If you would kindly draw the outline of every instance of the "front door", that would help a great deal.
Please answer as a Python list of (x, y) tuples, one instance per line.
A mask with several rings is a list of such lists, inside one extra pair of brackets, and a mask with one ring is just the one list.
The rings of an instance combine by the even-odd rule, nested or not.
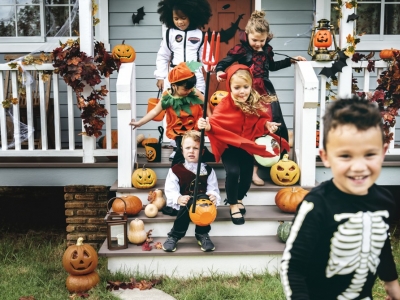
[[(247, 23), (254, 9), (254, 0), (208, 0), (212, 9), (212, 16), (209, 23), (205, 27), (205, 31), (213, 31), (220, 32), (221, 35), (220, 52), (218, 59), (224, 58), (229, 50), (235, 45), (240, 43), (237, 29), (244, 30)], [(225, 82), (218, 84), (215, 73), (211, 73), (210, 80), (209, 91), (208, 95), (209, 97), (217, 90), (226, 90), (226, 84)]]

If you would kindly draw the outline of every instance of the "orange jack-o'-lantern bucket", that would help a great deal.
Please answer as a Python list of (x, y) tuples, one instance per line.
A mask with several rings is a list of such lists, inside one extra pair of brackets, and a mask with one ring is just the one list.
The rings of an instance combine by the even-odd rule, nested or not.
[[(160, 100), (160, 98), (159, 98), (161, 90), (159, 90), (158, 93), (157, 98), (150, 98), (148, 99), (148, 103), (147, 112), (151, 111), (158, 103)], [(164, 117), (165, 113), (165, 110), (162, 110), (157, 116), (152, 119), (155, 121), (162, 121)]]
[(159, 141), (158, 143), (148, 143), (144, 145), (146, 153), (147, 161), (150, 162), (161, 162), (161, 156), (162, 150), (161, 152), (162, 146), (162, 141), (163, 137), (164, 129), (161, 125), (160, 127), (159, 125), (158, 130), (160, 134)]

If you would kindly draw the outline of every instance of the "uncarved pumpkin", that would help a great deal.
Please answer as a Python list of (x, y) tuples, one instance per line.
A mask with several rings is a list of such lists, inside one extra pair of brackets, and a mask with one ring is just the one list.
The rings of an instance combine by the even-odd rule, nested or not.
[(121, 63), (127, 63), (132, 62), (134, 61), (136, 57), (136, 53), (133, 47), (129, 45), (125, 44), (125, 40), (123, 40), (121, 44), (116, 45), (112, 50), (112, 54), (113, 58), (118, 59), (119, 59)]
[(281, 222), (281, 223), (278, 227), (277, 231), (277, 235), (281, 242), (286, 242), (289, 236), (292, 224), (292, 222)]
[(194, 214), (193, 211), (192, 213), (193, 205), (190, 206), (189, 213), (190, 218), (193, 223), (199, 226), (207, 226), (211, 224), (215, 219), (217, 215), (217, 211), (216, 207), (212, 201), (208, 199), (208, 195), (199, 195), (199, 197), (196, 202), (196, 208)]
[(158, 139), (157, 138), (149, 137), (150, 138), (146, 138), (142, 141), (142, 145), (144, 148), (146, 144), (153, 143), (158, 143)]
[(77, 241), (76, 245), (72, 245), (68, 247), (64, 253), (62, 261), (63, 266), (66, 271), (72, 275), (83, 275), (88, 274), (93, 272), (97, 266), (98, 262), (98, 256), (96, 251), (91, 245), (87, 244), (83, 244), (83, 238), (79, 237)]
[(143, 206), (142, 201), (137, 196), (131, 195), (125, 195), (114, 199), (112, 206), (113, 211), (115, 212), (122, 213), (125, 211), (125, 208), (124, 201), (126, 205), (126, 213), (129, 215), (135, 215), (139, 213), (142, 210)]
[(279, 209), (280, 209), (284, 212), (293, 213), (295, 213), (297, 208), (300, 203), (304, 198), (304, 197), (309, 191), (304, 189), (300, 187), (289, 187), (287, 188), (283, 188), (279, 190), (275, 197), (275, 202)]
[(379, 55), (381, 59), (385, 60), (389, 60), (393, 58), (394, 54), (393, 51), (397, 51), (398, 50), (391, 48), (393, 49), (385, 49), (381, 50)]
[[(112, 130), (111, 133), (111, 148), (113, 149), (117, 149), (118, 147), (118, 130)], [(106, 135), (99, 138), (98, 143), (99, 147), (106, 149), (107, 147), (107, 140)], [(107, 156), (107, 158), (113, 161), (117, 161), (118, 160), (118, 156)]]
[(136, 218), (130, 222), (129, 227), (128, 236), (128, 240), (132, 243), (137, 245), (145, 242), (147, 238), (147, 234), (145, 230), (144, 229), (144, 222), (141, 220)]
[(300, 177), (300, 170), (297, 164), (293, 161), (288, 159), (288, 154), (284, 154), (283, 158), (278, 162), (271, 167), (270, 171), (270, 175), (271, 179), (276, 185), (285, 186), (293, 185), (297, 183)]
[(144, 189), (153, 188), (155, 185), (157, 181), (157, 176), (155, 172), (151, 169), (149, 168), (145, 168), (143, 165), (143, 168), (140, 168), (134, 171), (132, 175), (132, 185), (136, 188), (140, 189)]
[(99, 282), (100, 280), (99, 275), (95, 272), (94, 272), (84, 275), (69, 275), (66, 280), (66, 286), (69, 292), (74, 293), (85, 292), (96, 286)]

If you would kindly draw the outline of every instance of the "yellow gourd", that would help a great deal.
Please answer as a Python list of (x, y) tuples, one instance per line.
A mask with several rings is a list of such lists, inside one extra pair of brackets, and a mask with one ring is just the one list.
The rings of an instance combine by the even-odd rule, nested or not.
[(147, 237), (147, 233), (144, 229), (144, 224), (142, 220), (136, 218), (130, 222), (128, 235), (128, 239), (131, 243), (136, 244), (136, 245), (141, 244), (146, 241)]
[(159, 189), (157, 189), (153, 191), (150, 191), (148, 197), (148, 201), (156, 206), (158, 210), (160, 210), (166, 205), (166, 201), (163, 196), (163, 191)]

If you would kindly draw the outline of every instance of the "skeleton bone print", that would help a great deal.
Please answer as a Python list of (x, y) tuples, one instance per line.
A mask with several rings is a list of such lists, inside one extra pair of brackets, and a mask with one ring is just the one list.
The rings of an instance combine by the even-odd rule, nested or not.
[(379, 257), (387, 236), (388, 224), (384, 223), (383, 217), (388, 218), (389, 214), (388, 211), (365, 212), (360, 211), (356, 213), (348, 213), (336, 214), (334, 217), (335, 221), (339, 222), (345, 219), (349, 219), (346, 222), (338, 226), (338, 231), (334, 233), (331, 243), (329, 258), (328, 264), (326, 268), (326, 273), (327, 279), (336, 275), (345, 275), (355, 272), (350, 285), (337, 299), (342, 300), (353, 299), (358, 297), (368, 276), (368, 272), (375, 274), (380, 261)]

